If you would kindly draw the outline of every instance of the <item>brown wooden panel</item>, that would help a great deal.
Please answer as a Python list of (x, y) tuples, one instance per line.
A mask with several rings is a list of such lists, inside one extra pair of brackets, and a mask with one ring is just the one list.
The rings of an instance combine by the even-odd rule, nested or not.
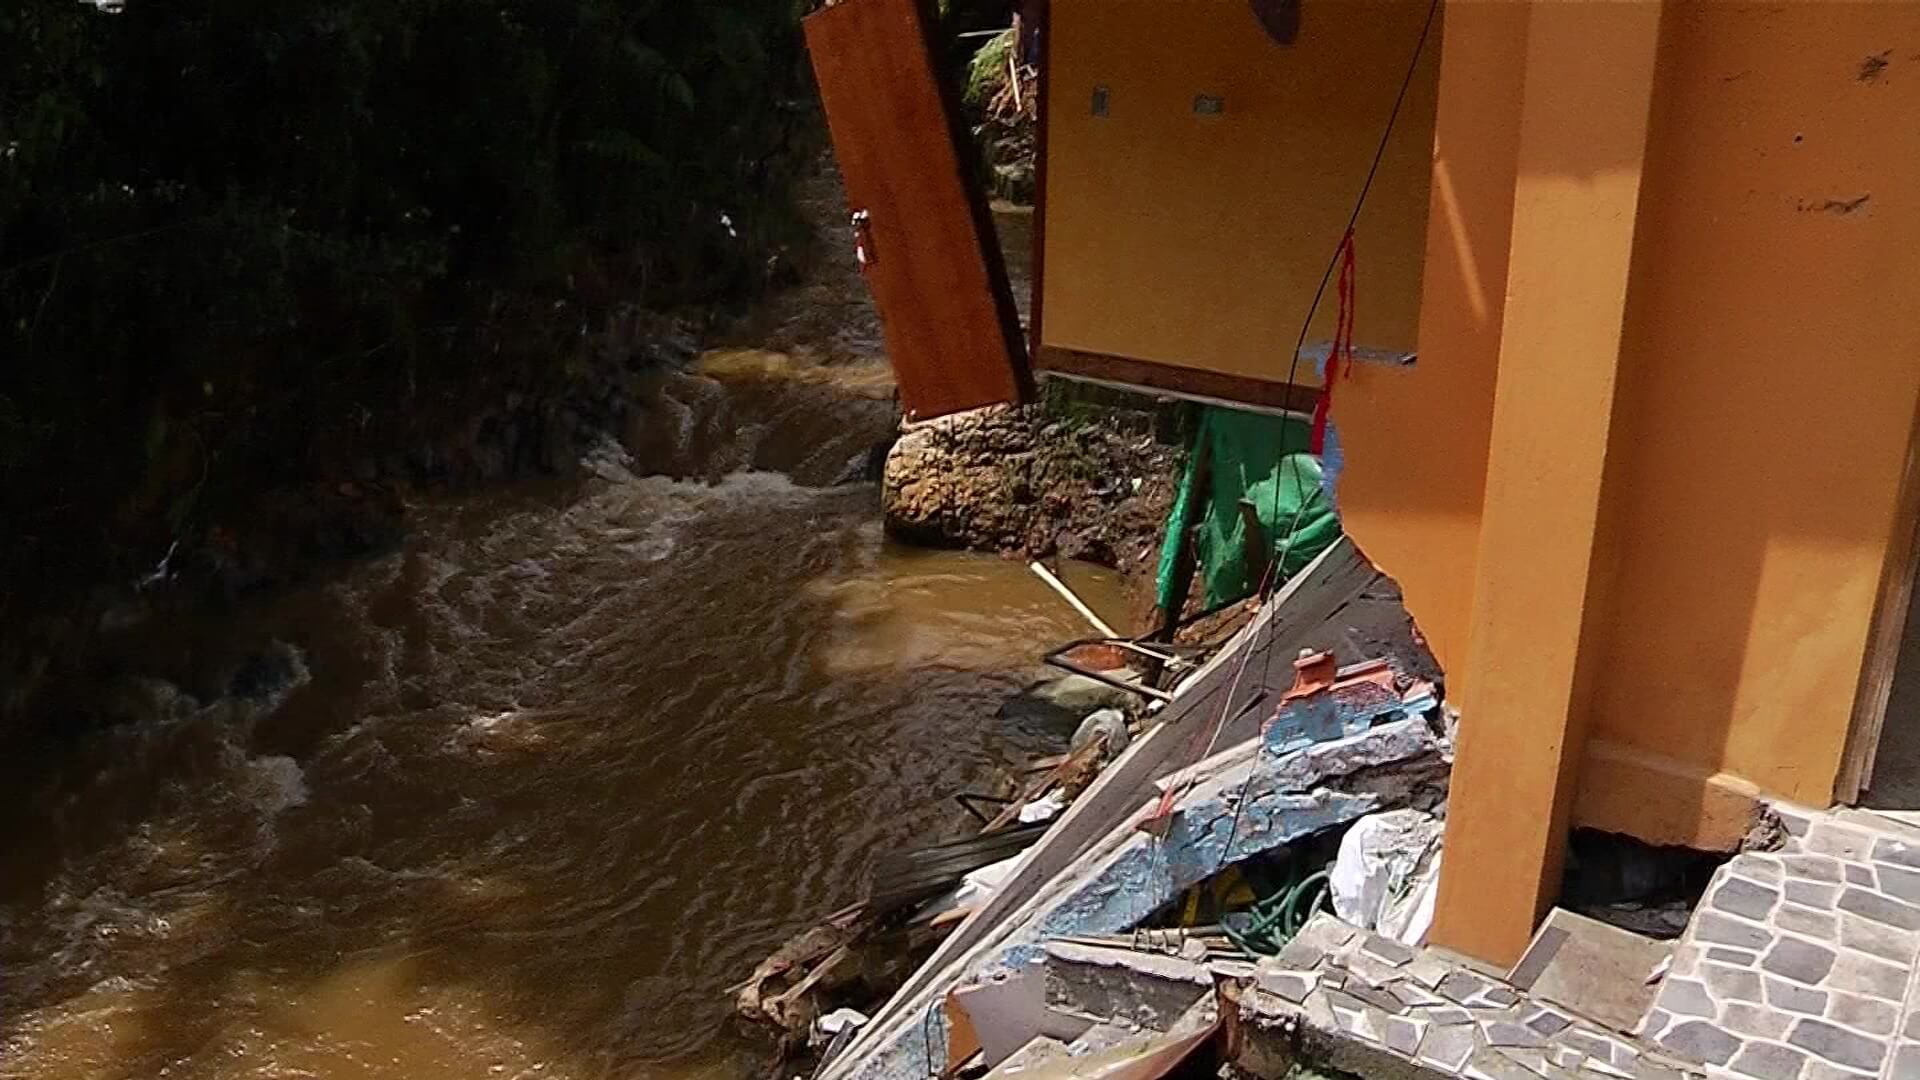
[(844, 0), (805, 19), (806, 38), (852, 212), (867, 213), (871, 257), (865, 273), (883, 323), (887, 348), (908, 418), (923, 419), (990, 404), (1026, 400), (1032, 387), (1018, 318), (983, 192), (963, 164), (970, 148), (957, 137), (957, 112), (933, 65), (928, 15), (919, 0)]
[(1313, 412), (1319, 392), (1317, 388), (1275, 381), (1256, 380), (1242, 376), (1042, 345), (1036, 355), (1036, 364), (1041, 370), (1227, 403), (1308, 413)]

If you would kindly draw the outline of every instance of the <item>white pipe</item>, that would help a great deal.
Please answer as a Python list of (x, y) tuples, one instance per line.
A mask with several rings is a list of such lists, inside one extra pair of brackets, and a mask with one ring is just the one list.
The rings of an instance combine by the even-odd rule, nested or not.
[(1119, 638), (1123, 636), (1103, 620), (1054, 574), (1038, 561), (1030, 561), (1029, 568), (1061, 596), (1105, 638)]

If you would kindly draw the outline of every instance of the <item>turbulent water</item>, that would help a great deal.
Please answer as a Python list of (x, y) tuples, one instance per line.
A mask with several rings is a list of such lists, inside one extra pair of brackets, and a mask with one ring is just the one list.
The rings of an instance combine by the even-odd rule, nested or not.
[[(891, 547), (880, 533), (874, 486), (855, 480), (863, 449), (892, 422), (870, 365), (795, 373), (780, 359), (730, 353), (678, 384), (666, 455), (689, 481), (650, 474), (639, 446), (596, 453), (588, 478), (418, 505), (404, 550), (205, 624), (160, 627), (142, 644), (157, 678), (128, 686), (126, 712), (147, 718), (0, 768), (0, 1077), (729, 1078), (763, 1073), (766, 1048), (733, 1029), (726, 990), (790, 934), (859, 895), (864, 866), (877, 849), (956, 836), (965, 826), (948, 797), (1056, 744), (1062, 733), (1011, 728), (994, 713), (1043, 649), (1087, 630), (1016, 562)], [(1119, 606), (1111, 579), (1082, 569), (1072, 581), (1110, 614)]]

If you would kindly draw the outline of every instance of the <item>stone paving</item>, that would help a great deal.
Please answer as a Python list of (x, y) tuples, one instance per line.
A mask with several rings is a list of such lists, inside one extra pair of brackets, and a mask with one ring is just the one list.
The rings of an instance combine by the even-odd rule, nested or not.
[(1272, 1064), (1288, 1054), (1283, 1047), (1262, 1060), (1261, 1039), (1300, 1038), (1314, 1059), (1363, 1076), (1496, 1080), (1700, 1080), (1707, 1072), (1565, 1009), (1534, 1001), (1508, 984), (1321, 915), (1276, 957), (1262, 961), (1241, 1003), (1258, 1075), (1278, 1075)]
[(1920, 1080), (1920, 982), (1913, 976), (1920, 957), (1920, 831), (1856, 811), (1817, 815), (1780, 807), (1790, 837), (1779, 852), (1741, 854), (1720, 869), (1674, 953), (1673, 963), (1638, 1034), (1673, 1055), (1705, 1067), (1709, 1076), (1777, 1080)]

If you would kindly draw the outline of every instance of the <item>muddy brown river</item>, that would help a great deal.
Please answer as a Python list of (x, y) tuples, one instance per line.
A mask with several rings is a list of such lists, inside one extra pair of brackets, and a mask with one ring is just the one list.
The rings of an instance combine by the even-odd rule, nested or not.
[[(258, 600), (215, 621), (155, 628), (152, 669), (180, 674), (130, 685), (132, 723), (0, 768), (0, 1078), (325, 1078), (400, 1080), (730, 1078), (764, 1075), (768, 1047), (733, 1028), (726, 989), (791, 934), (857, 897), (876, 850), (957, 836), (967, 827), (949, 797), (1065, 739), (995, 718), (1000, 701), (1032, 677), (1041, 651), (1087, 628), (1016, 561), (897, 548), (882, 536), (873, 484), (833, 482), (892, 419), (872, 391), (886, 380), (870, 359), (793, 379), (780, 358), (734, 352), (680, 385), (687, 412), (669, 448), (717, 483), (659, 476), (615, 445), (595, 453), (585, 478), (419, 502), (404, 549), (304, 589)], [(1112, 619), (1124, 610), (1111, 576), (1080, 567), (1069, 580)]]

